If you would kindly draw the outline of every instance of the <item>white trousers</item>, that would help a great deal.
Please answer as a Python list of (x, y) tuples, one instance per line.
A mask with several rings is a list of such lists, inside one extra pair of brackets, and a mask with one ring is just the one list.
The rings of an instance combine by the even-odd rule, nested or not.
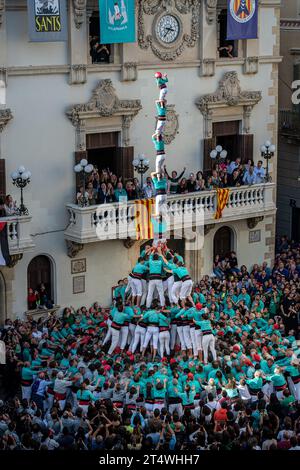
[(195, 327), (190, 327), (190, 333), (192, 345), (194, 357), (195, 359), (198, 355), (198, 347), (196, 339), (195, 331)]
[(112, 320), (110, 319), (108, 319), (107, 322), (108, 329), (102, 345), (104, 345), (110, 340), (112, 335), (111, 328)]
[(135, 324), (131, 323), (129, 323), (129, 332), (127, 340), (127, 343), (130, 347), (130, 352), (134, 341), (134, 337), (136, 326)]
[(147, 328), (145, 337), (143, 347), (145, 350), (147, 348), (150, 341), (151, 340), (152, 340), (153, 348), (157, 350), (158, 345), (159, 333), (159, 328), (155, 326), (148, 326)]
[(166, 87), (161, 89), (160, 90), (159, 97), (159, 101), (161, 101), (165, 100), (166, 96), (168, 92), (168, 88)]
[(160, 134), (164, 132), (165, 127), (166, 123), (166, 120), (162, 120), (158, 119), (156, 125), (156, 132), (157, 130)]
[(138, 296), (142, 297), (142, 283), (141, 279), (131, 278), (131, 285), (132, 295), (133, 297)]
[(159, 347), (161, 359), (164, 356), (165, 351), (166, 353), (169, 357), (170, 353), (170, 332), (168, 331), (161, 331), (163, 332), (159, 332)]
[(177, 332), (179, 337), (181, 348), (184, 351), (186, 351), (187, 347), (185, 343), (183, 331), (183, 328), (185, 327), (181, 326), (177, 326)]
[(157, 290), (159, 297), (161, 307), (165, 306), (165, 300), (163, 288), (163, 281), (160, 279), (149, 280), (148, 295), (147, 294), (146, 308), (150, 308), (152, 302), (155, 289)]
[(165, 214), (166, 214), (167, 210), (167, 195), (165, 194), (160, 194), (155, 196), (155, 207), (156, 215)]
[(144, 279), (142, 279), (142, 292), (141, 305), (144, 305), (146, 301), (148, 289), (148, 285), (146, 280)]
[(189, 325), (185, 325), (184, 327), (183, 325), (183, 332), (184, 342), (187, 350), (192, 348), (192, 343), (190, 331), (190, 327)]
[(120, 343), (120, 349), (123, 350), (125, 349), (127, 342), (128, 335), (129, 331), (129, 327), (127, 326), (123, 326), (121, 329), (119, 341)]
[(120, 337), (120, 330), (118, 330), (114, 328), (111, 329), (112, 337), (111, 345), (108, 351), (108, 354), (111, 355), (118, 345)]
[(179, 293), (181, 289), (181, 285), (182, 283), (181, 281), (177, 281), (173, 283), (171, 291), (172, 303), (177, 304), (178, 304), (179, 297)]
[(287, 380), (291, 394), (293, 394), (293, 395), (297, 401), (300, 401), (300, 382), (296, 384), (295, 385), (290, 376), (289, 378), (288, 376)]
[(183, 414), (183, 408), (181, 403), (176, 403), (178, 404), (169, 404), (169, 413), (172, 415), (176, 411), (179, 417), (180, 418)]
[[(152, 245), (153, 247), (157, 247), (167, 243), (167, 241), (166, 237), (161, 237), (156, 234), (154, 234), (154, 237)], [(164, 291), (165, 291), (164, 285), (163, 287)]]
[(134, 341), (131, 350), (131, 352), (134, 354), (138, 346), (139, 344), (140, 346), (140, 352), (142, 352), (144, 342), (146, 333), (146, 328), (140, 327), (142, 326), (137, 325), (135, 329), (134, 337)]
[(203, 350), (202, 343), (202, 339), (203, 337), (201, 329), (196, 329), (195, 327), (195, 339), (198, 351), (202, 351)]
[(156, 173), (163, 173), (163, 166), (165, 162), (166, 156), (165, 154), (161, 154), (156, 156)]
[(177, 335), (177, 325), (175, 324), (171, 324), (171, 328), (170, 341), (170, 346), (171, 350), (175, 350), (174, 349), (176, 343)]
[(210, 350), (214, 361), (216, 361), (217, 357), (215, 347), (215, 338), (213, 334), (205, 334), (207, 335), (203, 335), (202, 340), (203, 349), (204, 357), (204, 364), (207, 364), (208, 362), (208, 351)]
[(167, 290), (169, 301), (172, 302), (172, 289), (174, 282), (174, 277), (173, 275), (167, 278)]
[(181, 300), (184, 300), (191, 295), (193, 285), (193, 281), (190, 279), (183, 281), (181, 287), (180, 291), (180, 295), (179, 295)]

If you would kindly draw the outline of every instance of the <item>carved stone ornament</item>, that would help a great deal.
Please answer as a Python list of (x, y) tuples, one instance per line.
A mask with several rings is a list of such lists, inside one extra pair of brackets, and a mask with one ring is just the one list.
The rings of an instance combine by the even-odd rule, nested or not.
[(176, 114), (175, 109), (175, 105), (167, 105), (166, 126), (165, 125), (164, 140), (165, 144), (170, 144), (175, 138), (178, 133), (179, 125), (178, 114)]
[(20, 254), (10, 255), (10, 257), (8, 265), (9, 268), (13, 268), (23, 257), (23, 255), (21, 252)]
[(247, 225), (249, 229), (254, 229), (258, 224), (260, 222), (263, 220), (264, 220), (264, 216), (260, 216), (258, 217), (248, 218), (247, 221)]
[(207, 23), (209, 24), (213, 24), (216, 20), (217, 4), (217, 0), (205, 0), (206, 6), (206, 15)]
[(142, 108), (140, 100), (120, 100), (118, 97), (110, 79), (104, 79), (99, 81), (98, 85), (93, 92), (92, 96), (88, 103), (76, 105), (67, 111), (66, 114), (76, 128), (76, 150), (85, 150), (85, 127), (87, 119), (101, 117), (122, 116), (122, 134), (123, 146), (126, 147), (130, 145), (130, 124), (133, 118)]
[(258, 57), (247, 57), (245, 61), (244, 68), (244, 73), (247, 74), (254, 74), (258, 73), (258, 67), (259, 61)]
[[(186, 47), (190, 48), (195, 47), (200, 34), (200, 13), (199, 9), (201, 1), (199, 0), (139, 0), (138, 5), (138, 43), (141, 49), (147, 50), (151, 48), (152, 52), (163, 61), (173, 61), (182, 54)], [(174, 47), (166, 49), (160, 45), (152, 34), (146, 36), (145, 29), (144, 15), (152, 15), (161, 13), (174, 11), (175, 8), (180, 14), (191, 14), (191, 27), (190, 34), (184, 33), (180, 41), (175, 43)]]
[(125, 248), (129, 249), (135, 244), (136, 240), (130, 238), (130, 237), (126, 237), (128, 238), (123, 240), (123, 244)]
[(0, 28), (3, 22), (3, 20), (5, 9), (5, 0), (0, 0)]
[(73, 0), (74, 16), (74, 21), (77, 29), (80, 29), (81, 25), (84, 23), (86, 16), (86, 8), (87, 0)]
[(202, 60), (200, 68), (200, 75), (204, 77), (210, 77), (215, 75), (215, 68), (216, 60), (207, 58)]
[[(196, 105), (205, 118), (204, 123), (205, 130), (204, 133), (206, 138), (212, 138), (212, 128), (213, 110), (219, 108), (230, 106), (243, 106), (247, 111), (262, 99), (262, 91), (242, 91), (241, 88), (237, 72), (232, 71), (224, 74), (223, 78), (220, 82), (217, 91), (213, 93), (204, 95), (197, 100), (196, 101)], [(246, 118), (250, 119), (249, 113)]]
[(83, 64), (76, 64), (71, 66), (70, 75), (70, 84), (73, 85), (83, 84), (87, 82), (87, 65)]
[(84, 245), (73, 241), (67, 240), (66, 241), (67, 249), (67, 253), (70, 258), (75, 258), (80, 251), (83, 250), (84, 246)]
[(1, 133), (9, 121), (13, 118), (13, 115), (10, 109), (8, 108), (6, 109), (0, 109), (0, 131)]
[(138, 64), (135, 62), (127, 62), (122, 65), (122, 69), (121, 76), (122, 81), (136, 81), (138, 78)]

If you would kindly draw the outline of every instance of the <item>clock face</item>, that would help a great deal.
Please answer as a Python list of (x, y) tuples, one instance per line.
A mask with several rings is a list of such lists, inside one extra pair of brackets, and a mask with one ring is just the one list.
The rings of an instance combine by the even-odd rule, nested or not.
[(156, 33), (159, 39), (163, 42), (167, 44), (171, 44), (176, 41), (179, 35), (180, 31), (180, 26), (179, 22), (175, 16), (167, 14), (167, 15), (162, 16), (159, 20), (156, 27)]

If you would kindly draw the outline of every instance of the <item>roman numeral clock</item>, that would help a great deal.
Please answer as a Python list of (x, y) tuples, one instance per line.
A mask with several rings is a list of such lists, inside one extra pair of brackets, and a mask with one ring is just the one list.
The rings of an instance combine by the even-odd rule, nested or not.
[(139, 0), (138, 5), (138, 43), (141, 49), (152, 51), (152, 53), (163, 61), (173, 61), (189, 48), (194, 48), (199, 38), (200, 24), (200, 0)]

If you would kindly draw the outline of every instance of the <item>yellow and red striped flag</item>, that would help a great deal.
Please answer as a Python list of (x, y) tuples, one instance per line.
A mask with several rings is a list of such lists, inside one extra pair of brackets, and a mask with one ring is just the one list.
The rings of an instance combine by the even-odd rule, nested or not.
[(221, 188), (217, 189), (217, 207), (216, 212), (214, 217), (215, 219), (219, 219), (222, 217), (222, 213), (229, 199), (229, 189), (227, 188)]
[(152, 215), (152, 207), (155, 203), (155, 200), (152, 198), (149, 199), (135, 200), (135, 215), (136, 237), (137, 240), (145, 240), (152, 239), (154, 235), (153, 232), (153, 227), (151, 219)]

